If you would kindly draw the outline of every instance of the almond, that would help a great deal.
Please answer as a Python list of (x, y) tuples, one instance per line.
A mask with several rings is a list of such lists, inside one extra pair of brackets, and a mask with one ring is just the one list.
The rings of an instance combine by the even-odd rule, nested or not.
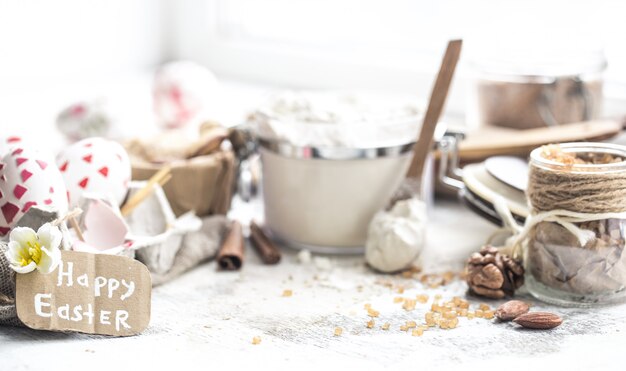
[(525, 313), (529, 312), (529, 305), (523, 301), (517, 300), (511, 300), (499, 306), (495, 312), (495, 316), (502, 321), (510, 321)]
[(554, 328), (558, 326), (562, 323), (562, 319), (557, 315), (552, 313), (544, 312), (533, 312), (529, 313), (523, 314), (512, 320), (516, 323), (526, 328), (537, 329), (550, 329)]

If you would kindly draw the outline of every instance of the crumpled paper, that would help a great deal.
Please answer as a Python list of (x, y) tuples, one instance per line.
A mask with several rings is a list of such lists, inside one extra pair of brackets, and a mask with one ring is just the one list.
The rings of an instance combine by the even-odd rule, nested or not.
[(542, 222), (537, 225), (529, 238), (528, 255), (530, 272), (537, 281), (551, 288), (568, 292), (577, 295), (601, 295), (614, 293), (626, 289), (626, 257), (624, 242), (621, 232), (617, 239), (606, 240), (608, 237), (604, 228), (596, 226), (595, 231), (596, 237), (582, 246), (575, 236), (559, 224), (548, 222)]
[[(202, 218), (202, 225), (198, 231), (190, 232), (185, 235), (180, 248), (174, 257), (171, 267), (166, 271), (159, 273), (152, 272), (152, 280), (153, 286), (157, 286), (167, 282), (196, 266), (215, 257), (219, 249), (222, 240), (228, 229), (229, 223), (228, 219), (222, 215), (213, 216)], [(138, 259), (141, 260), (138, 255)]]

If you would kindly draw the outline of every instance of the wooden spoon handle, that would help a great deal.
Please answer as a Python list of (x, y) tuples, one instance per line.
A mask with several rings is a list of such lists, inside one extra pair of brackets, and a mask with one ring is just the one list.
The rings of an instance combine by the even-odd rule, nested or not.
[(420, 133), (419, 137), (414, 146), (414, 156), (408, 172), (410, 176), (421, 179), (427, 156), (432, 148), (434, 132), (439, 119), (443, 110), (452, 78), (454, 74), (461, 50), (462, 44), (462, 40), (451, 40), (448, 44), (436, 81), (432, 90), (429, 102)]

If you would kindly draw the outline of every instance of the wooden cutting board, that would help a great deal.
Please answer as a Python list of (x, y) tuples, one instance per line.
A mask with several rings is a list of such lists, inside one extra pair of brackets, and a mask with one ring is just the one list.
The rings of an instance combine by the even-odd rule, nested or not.
[(499, 155), (509, 155), (527, 157), (533, 149), (545, 144), (584, 141), (600, 141), (612, 138), (622, 131), (622, 123), (612, 120), (596, 120), (569, 124), (556, 127), (551, 127), (523, 130), (491, 127), (479, 129), (468, 133), (466, 138), (459, 144), (459, 154), (462, 163), (472, 163), (482, 161), (489, 157)]

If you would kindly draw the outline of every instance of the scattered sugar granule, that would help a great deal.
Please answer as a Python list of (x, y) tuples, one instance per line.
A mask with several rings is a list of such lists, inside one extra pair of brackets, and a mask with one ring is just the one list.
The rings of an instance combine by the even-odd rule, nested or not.
[(417, 300), (409, 299), (405, 299), (405, 300), (402, 307), (407, 311), (411, 311), (414, 310), (417, 302)]
[(336, 327), (334, 330), (334, 336), (341, 336), (343, 331), (344, 330), (340, 327)]
[(252, 343), (253, 345), (257, 345), (261, 343), (261, 338), (259, 336), (255, 336), (254, 338), (253, 336)]
[(412, 336), (422, 336), (424, 331), (424, 329), (420, 327), (421, 328), (417, 328), (413, 330), (412, 331)]
[(282, 296), (283, 297), (291, 297), (293, 295), (293, 291), (289, 289), (287, 289), (283, 291)]
[(368, 306), (367, 311), (368, 316), (373, 317), (378, 317), (380, 313), (379, 311), (375, 310)]

